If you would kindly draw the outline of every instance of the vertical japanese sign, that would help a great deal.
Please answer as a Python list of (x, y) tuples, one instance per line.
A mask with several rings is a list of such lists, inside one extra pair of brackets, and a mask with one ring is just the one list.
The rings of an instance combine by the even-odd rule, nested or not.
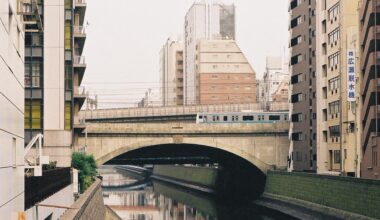
[(352, 102), (356, 101), (355, 100), (355, 87), (356, 83), (355, 64), (355, 53), (354, 49), (349, 49), (347, 53), (347, 101)]

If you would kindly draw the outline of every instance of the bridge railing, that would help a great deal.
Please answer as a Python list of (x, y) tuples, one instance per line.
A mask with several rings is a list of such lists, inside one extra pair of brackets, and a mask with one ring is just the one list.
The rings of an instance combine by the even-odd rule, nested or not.
[(262, 111), (266, 110), (275, 111), (285, 111), (289, 110), (289, 103), (285, 102), (281, 102), (277, 103), (272, 103), (267, 110), (259, 103), (234, 104), (212, 105), (201, 105), (179, 106), (157, 107), (133, 108), (122, 108), (91, 110), (80, 111), (80, 118), (91, 119), (125, 118), (142, 117), (166, 116), (187, 115), (193, 115), (202, 112), (212, 113), (229, 112), (254, 111)]

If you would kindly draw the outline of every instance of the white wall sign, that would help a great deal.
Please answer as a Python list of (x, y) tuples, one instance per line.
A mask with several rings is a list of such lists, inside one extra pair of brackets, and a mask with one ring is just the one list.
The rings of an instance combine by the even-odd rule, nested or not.
[(347, 101), (354, 102), (355, 100), (355, 90), (356, 80), (356, 76), (355, 71), (356, 73), (355, 64), (355, 53), (354, 49), (349, 49), (347, 53)]

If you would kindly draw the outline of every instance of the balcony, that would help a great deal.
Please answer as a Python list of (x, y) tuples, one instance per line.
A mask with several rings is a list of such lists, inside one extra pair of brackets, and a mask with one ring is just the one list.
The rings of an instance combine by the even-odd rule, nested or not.
[(23, 22), (25, 30), (25, 32), (38, 32), (43, 31), (43, 27), (42, 20), (40, 14), (40, 7), (39, 9), (37, 0), (19, 0), (17, 3), (17, 14), (23, 16)]
[(83, 105), (86, 99), (87, 95), (86, 96), (86, 91), (84, 87), (74, 87), (74, 97), (75, 103), (78, 103), (79, 104), (79, 108), (80, 110)]
[(87, 0), (74, 0), (75, 7), (86, 7), (87, 5)]
[(82, 132), (86, 127), (85, 119), (78, 116), (74, 116), (74, 122), (73, 120), (74, 129), (75, 131)]
[(74, 56), (73, 64), (74, 68), (86, 68), (87, 64), (86, 63), (85, 57), (83, 56)]
[(74, 26), (74, 37), (78, 37), (82, 38), (86, 37), (86, 30), (84, 26)]

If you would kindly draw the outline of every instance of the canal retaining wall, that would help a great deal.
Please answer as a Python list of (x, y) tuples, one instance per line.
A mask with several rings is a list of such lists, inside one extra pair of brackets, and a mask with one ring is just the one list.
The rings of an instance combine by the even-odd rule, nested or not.
[(215, 188), (218, 175), (218, 170), (214, 168), (204, 167), (190, 167), (182, 166), (162, 165), (155, 165), (153, 171), (154, 176), (164, 177), (185, 182), (196, 185), (214, 189)]
[(265, 194), (272, 195), (278, 195), (286, 198), (292, 198), (325, 206), (374, 218), (380, 219), (380, 181), (354, 178), (320, 175), (305, 173), (291, 173), (287, 172), (271, 171), (267, 175)]
[(85, 220), (89, 219), (94, 220), (104, 220), (106, 215), (106, 208), (104, 204), (101, 186), (101, 180), (97, 179), (78, 199), (64, 214), (60, 219), (63, 220)]

